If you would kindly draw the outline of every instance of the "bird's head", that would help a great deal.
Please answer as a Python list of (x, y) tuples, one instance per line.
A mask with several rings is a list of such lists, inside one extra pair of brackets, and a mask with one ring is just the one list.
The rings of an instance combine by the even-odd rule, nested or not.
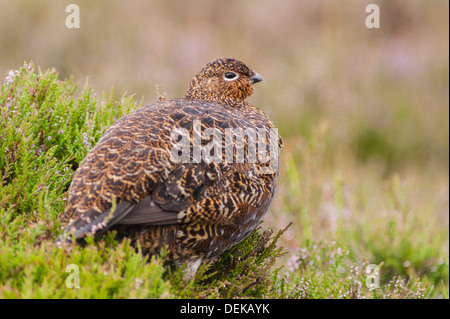
[(199, 99), (211, 101), (223, 101), (232, 100), (243, 101), (254, 92), (253, 84), (263, 80), (262, 76), (257, 73), (248, 67), (243, 62), (230, 58), (224, 58), (215, 60), (205, 65), (194, 77), (190, 83), (187, 91), (184, 97), (191, 99)]

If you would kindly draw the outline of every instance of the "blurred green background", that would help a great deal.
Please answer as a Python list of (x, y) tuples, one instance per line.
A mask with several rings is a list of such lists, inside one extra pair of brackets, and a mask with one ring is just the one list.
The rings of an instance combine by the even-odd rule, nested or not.
[[(99, 97), (113, 87), (117, 99), (126, 91), (149, 104), (157, 100), (156, 86), (160, 83), (169, 98), (182, 97), (192, 76), (208, 61), (221, 57), (233, 57), (242, 60), (264, 77), (266, 82), (257, 85), (255, 94), (248, 100), (268, 113), (285, 141), (279, 189), (265, 223), (274, 227), (284, 227), (290, 221), (295, 222), (283, 239), (286, 246), (293, 251), (309, 239), (317, 240), (326, 239), (349, 243), (354, 252), (363, 247), (369, 258), (393, 268), (393, 273), (433, 276), (437, 264), (447, 266), (446, 274), (436, 275), (436, 284), (443, 280), (448, 288), (449, 66), (449, 2), (444, 0), (425, 1), (417, 0), (362, 1), (358, 0), (271, 1), (267, 0), (195, 1), (99, 0), (95, 1), (29, 0), (0, 0), (0, 77), (6, 77), (8, 72), (31, 60), (43, 69), (56, 68), (62, 78), (73, 76), (81, 89), (87, 78)], [(374, 2), (380, 6), (381, 29), (367, 29), (365, 6)], [(80, 29), (66, 29), (66, 6), (71, 3), (80, 5)], [(429, 255), (429, 248), (437, 253)]]

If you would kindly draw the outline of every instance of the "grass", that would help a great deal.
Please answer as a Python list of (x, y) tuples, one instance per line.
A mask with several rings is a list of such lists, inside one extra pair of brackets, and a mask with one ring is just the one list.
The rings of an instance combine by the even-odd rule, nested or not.
[[(95, 242), (91, 237), (85, 248), (74, 246), (70, 252), (59, 249), (52, 244), (61, 231), (60, 217), (64, 209), (69, 184), (78, 164), (110, 125), (119, 118), (144, 104), (132, 95), (124, 95), (116, 101), (114, 92), (98, 97), (87, 82), (82, 89), (71, 79), (60, 79), (56, 69), (42, 70), (30, 62), (16, 71), (11, 71), (0, 83), (0, 298), (428, 298), (448, 298), (449, 280), (448, 235), (448, 167), (432, 158), (433, 165), (424, 165), (421, 150), (410, 149), (412, 156), (405, 162), (405, 157), (394, 154), (398, 144), (402, 144), (402, 138), (390, 140), (391, 146), (385, 146), (387, 133), (376, 133), (361, 126), (351, 137), (358, 143), (336, 144), (335, 127), (326, 119), (314, 120), (306, 134), (300, 136), (295, 132), (286, 135), (282, 159), (282, 170), (277, 194), (264, 223), (243, 242), (228, 250), (214, 263), (202, 266), (193, 281), (184, 282), (182, 270), (165, 273), (159, 258), (149, 259), (131, 247), (127, 241), (117, 243), (112, 232)], [(371, 288), (373, 274), (365, 272), (369, 264), (377, 265), (380, 273), (380, 288)], [(66, 269), (74, 264), (79, 272), (79, 288), (69, 288), (74, 274)], [(438, 152), (438, 157), (448, 152), (448, 144)], [(445, 126), (437, 132), (445, 135)]]

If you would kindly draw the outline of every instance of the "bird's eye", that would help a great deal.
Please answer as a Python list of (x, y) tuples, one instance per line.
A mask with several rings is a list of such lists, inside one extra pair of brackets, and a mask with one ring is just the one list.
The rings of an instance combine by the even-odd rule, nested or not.
[(224, 80), (228, 81), (232, 81), (236, 80), (239, 76), (237, 73), (231, 72), (226, 72), (223, 77), (224, 79)]

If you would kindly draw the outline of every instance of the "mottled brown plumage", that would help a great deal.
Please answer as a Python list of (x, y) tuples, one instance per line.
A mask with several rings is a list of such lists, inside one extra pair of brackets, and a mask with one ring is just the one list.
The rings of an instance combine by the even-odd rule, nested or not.
[[(70, 185), (68, 203), (62, 220), (66, 227), (58, 241), (63, 242), (71, 240), (71, 235), (81, 241), (88, 233), (97, 236), (109, 229), (116, 229), (118, 238), (128, 237), (134, 245), (139, 244), (145, 254), (158, 254), (164, 246), (169, 250), (166, 259), (168, 265), (178, 265), (187, 261), (189, 270), (192, 275), (201, 263), (212, 260), (225, 250), (244, 239), (258, 224), (266, 212), (272, 200), (277, 182), (279, 169), (278, 161), (274, 171), (264, 175), (261, 170), (269, 165), (246, 159), (241, 163), (233, 152), (233, 163), (194, 161), (193, 156), (195, 122), (200, 123), (202, 131), (213, 127), (224, 133), (226, 129), (262, 128), (268, 134), (274, 126), (265, 113), (243, 100), (253, 93), (253, 84), (262, 80), (261, 76), (241, 62), (234, 59), (219, 59), (209, 63), (192, 79), (184, 98), (167, 100), (144, 107), (120, 119), (110, 127), (80, 165)], [(190, 161), (178, 163), (171, 158), (172, 143), (171, 131), (182, 128), (189, 132), (190, 142)], [(282, 141), (277, 134), (276, 157)], [(244, 139), (246, 152), (251, 137)], [(262, 146), (269, 150), (269, 141)], [(208, 140), (202, 140), (202, 145), (208, 144)], [(233, 141), (238, 142), (235, 136)]]

